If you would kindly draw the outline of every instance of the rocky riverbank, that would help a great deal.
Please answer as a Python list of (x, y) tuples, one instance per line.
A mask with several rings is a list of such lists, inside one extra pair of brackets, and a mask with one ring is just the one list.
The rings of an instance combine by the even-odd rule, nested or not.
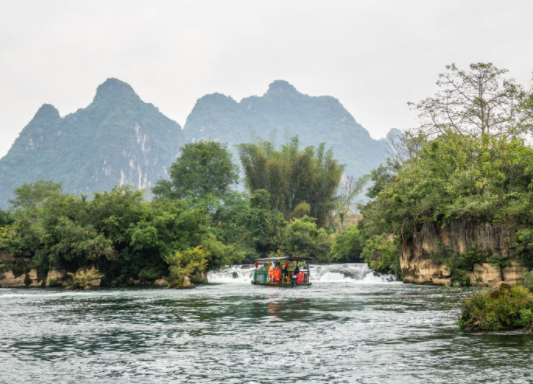
[(466, 272), (471, 281), (485, 285), (495, 285), (503, 281), (510, 284), (516, 283), (526, 271), (519, 261), (513, 259), (513, 251), (512, 246), (516, 236), (515, 228), (506, 225), (487, 223), (477, 223), (465, 220), (454, 220), (443, 226), (433, 222), (425, 222), (420, 231), (416, 232), (410, 240), (403, 243), (401, 251), (400, 260), (404, 282), (408, 283), (441, 285), (450, 284), (452, 276), (446, 265), (435, 263), (432, 257), (432, 253), (439, 252), (444, 247), (453, 252), (463, 254), (476, 246), (484, 252), (491, 255), (496, 254), (508, 256), (510, 260), (506, 267), (499, 269), (494, 265), (489, 263), (478, 263), (473, 265), (473, 270)]

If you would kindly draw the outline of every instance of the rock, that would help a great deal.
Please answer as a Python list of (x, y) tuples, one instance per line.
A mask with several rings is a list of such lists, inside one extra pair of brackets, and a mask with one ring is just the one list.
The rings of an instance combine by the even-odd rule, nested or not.
[[(431, 222), (424, 223), (420, 231), (416, 232), (411, 239), (405, 241), (402, 245), (400, 257), (400, 264), (402, 271), (403, 281), (407, 283), (424, 284), (450, 284), (450, 277), (445, 265), (437, 265), (431, 259), (431, 253), (439, 251), (441, 244), (453, 251), (461, 254), (477, 246), (489, 254), (499, 253), (508, 248), (508, 244), (513, 244), (516, 236), (515, 228), (503, 224), (479, 223), (467, 220), (454, 220), (443, 226), (439, 223)], [(489, 263), (474, 266), (474, 271), (469, 273), (472, 283), (480, 282), (485, 285), (494, 285), (502, 280), (502, 273)], [(523, 270), (519, 264), (513, 261), (503, 272), (503, 280), (510, 282), (516, 282)]]
[(232, 272), (231, 275), (232, 273), (232, 278), (234, 278), (234, 279), (239, 277), (239, 274), (236, 272)]
[(252, 265), (246, 264), (245, 265), (241, 265), (241, 269), (248, 269), (252, 268)]
[(64, 281), (67, 274), (56, 270), (49, 270), (48, 275), (47, 273), (45, 285), (47, 287), (51, 286), (50, 285), (50, 280), (54, 280), (56, 282), (56, 286), (65, 286), (66, 284)]
[(0, 281), (0, 287), (5, 288), (12, 288), (35, 287), (43, 287), (45, 284), (45, 277), (38, 274), (35, 269), (31, 269), (31, 270), (18, 276), (15, 276), (12, 271), (8, 271), (2, 274), (3, 277)]
[(494, 265), (486, 263), (481, 264), (474, 264), (474, 272), (466, 272), (470, 279), (473, 285), (474, 284), (493, 286), (501, 282), (501, 273)]
[(157, 280), (154, 283), (155, 286), (168, 286), (169, 284), (169, 282), (165, 280), (161, 279)]
[(3, 274), (4, 278), (0, 280), (0, 287), (5, 288), (13, 288), (26, 287), (25, 281), (26, 277), (25, 273), (21, 275), (17, 277), (16, 278), (12, 271), (8, 271), (4, 273)]
[(192, 284), (189, 277), (185, 276), (183, 279), (183, 288), (194, 288), (195, 286), (196, 285)]
[(101, 284), (101, 279), (97, 279), (90, 281), (88, 285), (88, 286), (93, 287), (99, 287)]

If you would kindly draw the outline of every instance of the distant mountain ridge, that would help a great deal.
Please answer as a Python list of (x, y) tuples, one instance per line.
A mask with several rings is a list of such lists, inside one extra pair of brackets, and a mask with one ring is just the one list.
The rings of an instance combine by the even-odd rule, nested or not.
[[(283, 143), (287, 132), (290, 137), (298, 135), (302, 148), (311, 145), (318, 146), (322, 141), (326, 143), (327, 148), (333, 147), (335, 157), (346, 166), (345, 173), (357, 177), (364, 175), (386, 159), (387, 139), (373, 140), (369, 134), (342, 105), (338, 100), (330, 96), (309, 96), (298, 92), (294, 86), (283, 80), (277, 80), (270, 84), (268, 91), (262, 96), (253, 96), (245, 98), (238, 102), (230, 97), (217, 93), (207, 95), (199, 99), (187, 119), (184, 130), (186, 140), (213, 139), (226, 143), (230, 146), (252, 141), (254, 135), (269, 140), (275, 137), (277, 144)], [(397, 130), (392, 130), (391, 134), (397, 134)]]
[(110, 190), (117, 184), (131, 184), (138, 188), (150, 188), (159, 179), (166, 176), (166, 169), (175, 159), (179, 153), (179, 149), (184, 143), (184, 137), (180, 125), (165, 116), (153, 105), (143, 102), (130, 85), (116, 79), (108, 79), (98, 87), (95, 97), (90, 105), (62, 118), (56, 108), (45, 103), (22, 131), (9, 151), (0, 161), (0, 206), (5, 208), (14, 188), (25, 182), (31, 182), (41, 179), (62, 182), (65, 191), (72, 193), (87, 193)]
[[(257, 136), (281, 144), (287, 137), (298, 135), (302, 147), (326, 143), (328, 148), (333, 147), (335, 157), (346, 166), (345, 173), (357, 177), (367, 173), (386, 159), (387, 139), (374, 140), (337, 99), (329, 96), (310, 96), (300, 93), (287, 81), (275, 80), (263, 96), (251, 96), (237, 102), (230, 97), (217, 93), (206, 95), (199, 99), (188, 117), (183, 131), (179, 124), (165, 116), (153, 105), (143, 102), (128, 83), (111, 78), (99, 86), (90, 105), (64, 117), (52, 105), (44, 104), (20, 134), (6, 155), (0, 159), (0, 207), (6, 208), (15, 188), (22, 184), (40, 179), (63, 183), (64, 191), (71, 193), (87, 193), (110, 190), (116, 185), (131, 185), (149, 190), (158, 179), (167, 177), (167, 169), (179, 154), (180, 148), (187, 142), (203, 139), (215, 139), (229, 144), (230, 151), (236, 152), (234, 145), (249, 142)], [(392, 129), (387, 136), (401, 134), (398, 130)]]

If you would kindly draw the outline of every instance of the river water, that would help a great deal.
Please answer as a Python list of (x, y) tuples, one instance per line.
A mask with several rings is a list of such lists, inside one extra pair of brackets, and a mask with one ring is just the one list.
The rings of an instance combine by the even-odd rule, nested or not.
[(0, 289), (0, 383), (340, 383), (533, 383), (533, 340), (531, 336), (514, 334), (471, 334), (459, 331), (453, 323), (458, 309), (451, 304), (461, 294), (438, 287), (408, 285), (374, 276), (365, 264), (320, 266), (311, 270), (313, 286), (308, 288), (286, 289), (252, 286), (249, 281), (250, 270), (237, 268), (209, 276), (212, 284), (192, 290), (146, 289), (112, 289), (77, 293), (57, 290)]

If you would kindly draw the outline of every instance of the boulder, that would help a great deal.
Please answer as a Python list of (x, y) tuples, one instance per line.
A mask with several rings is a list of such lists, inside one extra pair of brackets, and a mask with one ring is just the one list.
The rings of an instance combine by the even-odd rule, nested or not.
[(21, 275), (17, 277), (16, 278), (12, 271), (8, 271), (2, 274), (3, 278), (0, 278), (0, 287), (3, 288), (13, 288), (26, 287), (25, 281), (26, 277), (25, 273)]
[(66, 273), (58, 271), (59, 270), (49, 270), (49, 271), (46, 278), (45, 286), (48, 287), (50, 286), (50, 280), (54, 280), (56, 282), (56, 286), (65, 286), (66, 284), (64, 280), (67, 275)]
[(161, 279), (157, 280), (154, 283), (155, 286), (168, 286), (169, 284), (169, 282), (165, 280)]
[(183, 279), (183, 288), (194, 288), (195, 286), (195, 285), (191, 283), (190, 278), (187, 276), (186, 275)]

